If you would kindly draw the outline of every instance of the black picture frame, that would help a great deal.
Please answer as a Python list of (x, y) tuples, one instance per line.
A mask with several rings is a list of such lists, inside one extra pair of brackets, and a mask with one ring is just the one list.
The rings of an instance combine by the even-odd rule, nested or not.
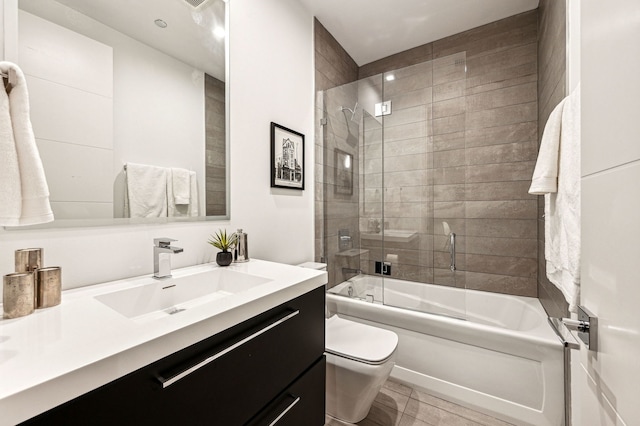
[(353, 171), (354, 167), (353, 160), (353, 155), (345, 151), (336, 148), (334, 151), (334, 159), (335, 169), (334, 183), (335, 181), (334, 190), (335, 194), (348, 195), (353, 195)]
[(271, 163), (270, 167), (271, 181), (271, 187), (299, 190), (305, 190), (305, 135), (273, 122), (271, 122)]

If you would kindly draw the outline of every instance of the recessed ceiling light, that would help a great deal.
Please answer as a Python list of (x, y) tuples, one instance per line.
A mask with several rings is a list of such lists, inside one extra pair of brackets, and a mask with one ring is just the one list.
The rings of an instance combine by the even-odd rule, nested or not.
[(157, 19), (154, 21), (157, 26), (161, 28), (165, 28), (169, 25), (163, 20), (161, 19)]
[(388, 74), (388, 76), (387, 74), (385, 78), (386, 80), (387, 81), (391, 81), (395, 80), (395, 76), (392, 74)]

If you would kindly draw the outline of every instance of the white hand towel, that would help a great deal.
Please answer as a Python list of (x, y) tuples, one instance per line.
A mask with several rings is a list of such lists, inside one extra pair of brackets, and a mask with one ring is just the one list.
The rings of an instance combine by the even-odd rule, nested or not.
[[(199, 212), (198, 192), (197, 183), (197, 176), (195, 171), (188, 171), (189, 189), (190, 195), (189, 204), (177, 204), (174, 202), (169, 202), (168, 209), (168, 217), (197, 217)], [(173, 180), (171, 178), (167, 185), (168, 189), (168, 200), (176, 200), (174, 191)]]
[[(8, 97), (10, 124), (13, 134), (13, 139), (17, 156), (20, 177), (19, 184), (21, 196), (21, 205), (19, 219), (15, 225), (29, 225), (49, 222), (54, 220), (49, 200), (49, 191), (31, 123), (28, 94), (25, 77), (21, 69), (16, 65), (10, 62), (0, 62), (0, 70), (3, 74), (7, 74), (11, 71), (15, 76), (15, 81)], [(3, 183), (3, 188), (19, 185), (17, 181), (9, 181)], [(11, 167), (12, 155), (9, 149), (9, 156), (7, 161)], [(7, 124), (5, 114), (2, 125)], [(3, 133), (6, 138), (6, 127)]]
[(171, 168), (171, 183), (173, 191), (173, 202), (177, 205), (186, 205), (190, 204), (190, 194), (191, 190), (190, 179), (190, 174), (189, 170), (178, 168)]
[(539, 195), (545, 194), (545, 253), (547, 276), (550, 282), (560, 289), (569, 304), (569, 310), (575, 313), (579, 300), (580, 278), (580, 109), (580, 85), (570, 96), (561, 101), (552, 112), (545, 126), (538, 157), (529, 193)]
[(559, 150), (561, 135), (562, 119), (566, 98), (556, 106), (550, 115), (544, 129), (537, 160), (532, 179), (532, 183), (528, 192), (534, 195), (541, 195), (557, 191), (558, 165)]
[(136, 218), (167, 217), (167, 180), (169, 173), (169, 169), (161, 167), (131, 163), (127, 163), (126, 170), (127, 203), (129, 211), (129, 217)]
[(20, 172), (9, 108), (9, 98), (3, 86), (0, 90), (0, 185), (2, 189), (0, 191), (0, 225), (5, 226), (11, 226), (18, 225), (20, 217), (22, 201)]
[(195, 171), (189, 171), (190, 179), (190, 208), (189, 215), (192, 217), (197, 217), (199, 214), (199, 207), (198, 188), (197, 175)]
[(580, 85), (574, 91), (566, 100), (562, 115), (561, 138), (559, 149), (558, 193), (545, 195), (545, 253), (547, 278), (561, 290), (569, 304), (569, 312), (575, 312), (579, 302), (580, 286), (580, 253), (581, 249), (580, 212), (581, 189), (580, 184), (580, 139)]

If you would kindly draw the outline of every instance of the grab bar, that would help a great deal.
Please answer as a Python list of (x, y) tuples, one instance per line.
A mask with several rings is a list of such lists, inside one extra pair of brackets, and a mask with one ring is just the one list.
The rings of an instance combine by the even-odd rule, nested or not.
[(456, 234), (452, 232), (449, 234), (450, 242), (450, 269), (452, 272), (456, 270)]

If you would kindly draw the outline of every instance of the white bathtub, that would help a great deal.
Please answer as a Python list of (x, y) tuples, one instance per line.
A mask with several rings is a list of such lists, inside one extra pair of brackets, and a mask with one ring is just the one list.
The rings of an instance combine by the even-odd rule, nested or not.
[[(534, 425), (559, 426), (563, 424), (564, 402), (563, 347), (547, 322), (546, 314), (538, 299), (410, 282), (388, 278), (384, 278), (384, 290), (381, 277), (361, 275), (332, 288), (327, 294), (327, 304), (329, 311), (342, 317), (392, 330), (399, 335), (399, 343), (396, 364), (391, 375), (394, 379), (517, 425)], [(430, 310), (439, 314), (422, 312)], [(381, 303), (384, 294), (385, 305)]]

